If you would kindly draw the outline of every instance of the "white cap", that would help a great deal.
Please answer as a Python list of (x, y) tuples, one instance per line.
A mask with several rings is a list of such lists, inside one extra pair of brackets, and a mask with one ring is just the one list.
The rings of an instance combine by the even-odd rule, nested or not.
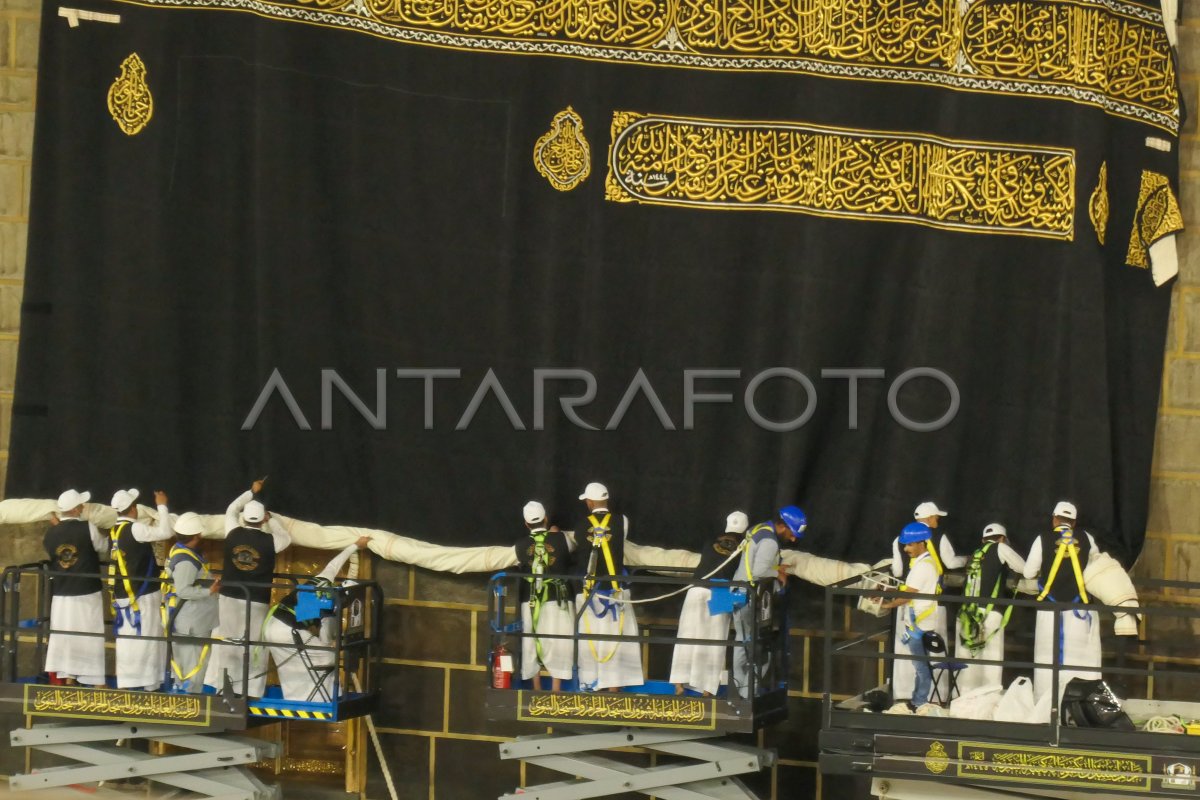
[(983, 529), (982, 538), (1007, 536), (1007, 531), (1005, 526), (999, 523), (990, 523)]
[(137, 489), (132, 488), (127, 490), (118, 490), (114, 495), (112, 499), (111, 506), (119, 512), (123, 511), (133, 505), (140, 494)]
[(546, 512), (544, 507), (540, 502), (534, 501), (528, 501), (523, 508), (524, 521), (529, 524), (537, 524), (545, 521), (546, 517)]
[(241, 514), (243, 522), (250, 523), (259, 523), (264, 520), (266, 512), (264, 505), (260, 502), (255, 500), (251, 500), (244, 507)]
[(91, 496), (89, 491), (81, 493), (74, 489), (68, 489), (59, 496), (57, 503), (58, 510), (64, 512), (70, 511), (77, 507), (90, 501)]
[(743, 511), (734, 511), (727, 516), (726, 533), (742, 534), (747, 530), (749, 523), (748, 517)]
[(174, 532), (178, 535), (183, 537), (190, 538), (204, 533), (204, 525), (199, 515), (193, 512), (186, 512), (178, 517), (174, 526)]
[(583, 493), (579, 496), (579, 500), (605, 501), (610, 497), (607, 488), (602, 484), (595, 482), (590, 482), (586, 487)]
[(1077, 511), (1076, 507), (1073, 503), (1066, 501), (1060, 501), (1055, 506), (1053, 512), (1053, 516), (1060, 517), (1066, 519), (1077, 520)]
[(925, 501), (918, 505), (914, 512), (914, 519), (919, 520), (934, 516), (947, 516), (948, 512), (944, 510), (939, 509), (935, 502), (929, 501)]

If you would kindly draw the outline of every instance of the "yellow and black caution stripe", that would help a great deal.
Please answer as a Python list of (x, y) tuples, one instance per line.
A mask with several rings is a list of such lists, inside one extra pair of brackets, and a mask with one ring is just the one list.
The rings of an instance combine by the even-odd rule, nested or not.
[(251, 716), (312, 720), (332, 720), (335, 716), (329, 712), (297, 710), (256, 707), (252, 706), (248, 709)]

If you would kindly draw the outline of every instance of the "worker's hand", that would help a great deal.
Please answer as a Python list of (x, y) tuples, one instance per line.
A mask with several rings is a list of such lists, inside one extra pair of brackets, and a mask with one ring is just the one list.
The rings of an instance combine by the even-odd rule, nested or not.
[(558, 526), (556, 525), (551, 525), (548, 530), (551, 532), (557, 533), (561, 531)]
[(253, 494), (257, 495), (261, 492), (265, 483), (267, 476), (263, 477), (252, 482), (251, 490)]
[(168, 504), (168, 495), (164, 491), (160, 490), (155, 490), (154, 494), (155, 500), (156, 505), (160, 505), (160, 506)]
[(787, 565), (780, 564), (778, 568), (778, 578), (781, 583), (787, 583), (790, 574)]
[(219, 575), (218, 577), (214, 579), (210, 587), (210, 593), (215, 594), (219, 591), (221, 583), (221, 579)]
[(366, 549), (369, 545), (371, 541), (371, 537), (365, 535), (358, 538), (356, 542), (356, 547), (360, 550)]
[(49, 520), (51, 525), (56, 525), (60, 523), (60, 519), (56, 512), (51, 512)]

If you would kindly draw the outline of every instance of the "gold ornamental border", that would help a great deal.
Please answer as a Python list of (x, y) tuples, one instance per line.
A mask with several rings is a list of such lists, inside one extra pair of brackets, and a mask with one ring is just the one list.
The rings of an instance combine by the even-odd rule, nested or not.
[(517, 690), (517, 720), (526, 722), (607, 725), (617, 724), (640, 727), (678, 728), (701, 730), (716, 730), (716, 698), (701, 698), (660, 695), (638, 695), (618, 693), (556, 694)]
[(446, 0), (433, 4), (415, 0), (117, 0), (134, 6), (240, 12), (270, 19), (362, 33), (390, 41), (469, 52), (558, 57), (721, 72), (738, 71), (803, 74), (860, 81), (928, 85), (958, 91), (1061, 100), (1100, 108), (1109, 113), (1177, 134), (1180, 122), (1177, 77), (1160, 10), (1127, 0), (974, 0), (960, 6), (960, 0), (844, 0), (834, 3), (799, 0), (536, 0), (518, 5), (510, 0)]
[(717, 210), (795, 212), (824, 217), (907, 223), (964, 232), (1045, 237), (1071, 241), (1074, 235), (1075, 197), (1075, 151), (1071, 149), (949, 139), (922, 133), (834, 128), (798, 122), (727, 120), (649, 115), (630, 111), (614, 111), (605, 187), (607, 200)]

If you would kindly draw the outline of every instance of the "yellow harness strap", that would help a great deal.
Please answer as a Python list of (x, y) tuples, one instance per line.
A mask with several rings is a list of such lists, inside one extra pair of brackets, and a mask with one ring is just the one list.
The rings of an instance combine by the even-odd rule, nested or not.
[(119, 548), (118, 544), (120, 533), (131, 523), (127, 520), (122, 520), (110, 530), (111, 552), (117, 557), (109, 566), (109, 574), (112, 585), (113, 602), (115, 603), (115, 577), (118, 571), (122, 579), (125, 590), (130, 602), (130, 609), (135, 614), (139, 613), (139, 608), (123, 552)]
[[(600, 542), (602, 552), (609, 575), (614, 577), (611, 583), (613, 591), (620, 591), (620, 586), (615, 578), (616, 574), (615, 565), (609, 545), (610, 533), (609, 525), (611, 518), (611, 513), (606, 513), (603, 519), (597, 519), (596, 514), (589, 515), (588, 520), (592, 526), (593, 536), (601, 536)], [(586, 589), (590, 591), (595, 581), (590, 578), (586, 583)]]
[[(211, 575), (206, 562), (201, 559), (195, 552), (180, 544), (174, 544), (170, 550), (165, 571), (167, 577), (170, 577), (170, 566), (174, 556), (178, 554), (183, 554), (191, 558), (199, 568), (197, 579), (209, 579)], [(181, 683), (193, 678), (206, 664), (206, 660), (211, 647), (210, 643), (205, 643), (202, 647), (200, 655), (195, 666), (186, 675), (182, 674), (182, 670), (175, 658), (172, 650), (170, 664), (172, 672)], [(171, 592), (173, 596), (170, 602), (165, 601), (161, 607), (164, 630), (167, 636), (171, 636), (173, 627), (170, 612), (171, 608), (179, 607), (181, 602), (174, 594), (176, 590), (172, 579), (171, 586)]]
[[(932, 604), (918, 615), (909, 614), (912, 618), (907, 627), (915, 630), (919, 622), (930, 616), (935, 612), (937, 607), (936, 603), (930, 603)], [(932, 555), (933, 551), (927, 547), (926, 553), (931, 554), (931, 560), (937, 573), (939, 580), (934, 593), (940, 595), (942, 592), (941, 578), (944, 574), (944, 570), (940, 561), (937, 557)], [(915, 558), (909, 560), (909, 573), (920, 559), (920, 555)], [(900, 590), (908, 590), (907, 584), (901, 584)], [(908, 601), (911, 608), (912, 601)]]
[(1083, 578), (1083, 571), (1078, 559), (1078, 545), (1072, 532), (1065, 532), (1058, 541), (1054, 559), (1051, 567), (1037, 600), (1044, 600), (1049, 594), (1061, 565), (1064, 554), (1068, 555), (1072, 565), (1080, 599), (1084, 604), (1089, 602)]

